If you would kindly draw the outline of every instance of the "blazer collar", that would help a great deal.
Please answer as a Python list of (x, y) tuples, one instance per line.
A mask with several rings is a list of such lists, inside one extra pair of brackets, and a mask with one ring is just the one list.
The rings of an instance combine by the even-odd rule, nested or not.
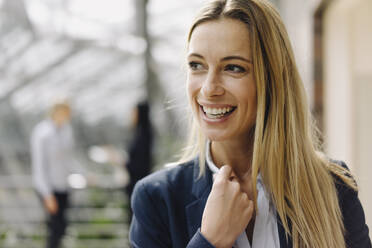
[(204, 175), (200, 176), (199, 175), (200, 168), (199, 167), (199, 157), (198, 157), (194, 159), (193, 177), (192, 192), (192, 194), (197, 198), (207, 198), (210, 192), (213, 183), (212, 178), (212, 173), (207, 165), (205, 165), (205, 171)]
[[(281, 218), (280, 220), (278, 213), (277, 215), (277, 223), (279, 236), (280, 246), (282, 248), (292, 248), (292, 240), (291, 236), (286, 236), (285, 230), (282, 223)], [(291, 223), (289, 219), (286, 220), (289, 222), (290, 228), (291, 230)]]
[(212, 187), (213, 182), (212, 179), (212, 174), (208, 166), (205, 166), (205, 173), (199, 177), (199, 170), (200, 172), (199, 163), (199, 159), (197, 156), (194, 160), (193, 176), (192, 189), (192, 194), (195, 198), (195, 200), (191, 202), (185, 207), (187, 226), (188, 231), (189, 239), (191, 239), (201, 225), (201, 221), (206, 202)]

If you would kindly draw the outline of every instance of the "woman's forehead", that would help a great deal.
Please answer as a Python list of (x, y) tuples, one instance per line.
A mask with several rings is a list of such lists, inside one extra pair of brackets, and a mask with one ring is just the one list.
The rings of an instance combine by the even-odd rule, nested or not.
[(188, 48), (188, 54), (205, 54), (226, 56), (237, 55), (244, 55), (250, 57), (251, 53), (249, 40), (250, 42), (249, 32), (245, 24), (240, 21), (232, 19), (223, 18), (218, 20), (208, 21), (198, 25), (194, 30), (191, 37)]

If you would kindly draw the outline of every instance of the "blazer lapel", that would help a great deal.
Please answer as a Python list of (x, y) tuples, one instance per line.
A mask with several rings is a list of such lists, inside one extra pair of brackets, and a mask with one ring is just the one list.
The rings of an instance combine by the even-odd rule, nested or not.
[(192, 190), (192, 194), (196, 199), (190, 203), (185, 207), (187, 225), (188, 233), (190, 239), (193, 237), (197, 230), (201, 225), (201, 221), (206, 202), (210, 192), (213, 183), (212, 178), (212, 174), (208, 167), (206, 166), (205, 174), (199, 178), (199, 171), (198, 158), (194, 159), (193, 179)]
[[(292, 241), (291, 236), (288, 236), (288, 239), (287, 239), (284, 227), (283, 227), (281, 219), (280, 220), (278, 213), (277, 215), (277, 222), (278, 230), (280, 245), (281, 248), (292, 248)], [(288, 219), (290, 227), (291, 227), (291, 225), (289, 219)]]

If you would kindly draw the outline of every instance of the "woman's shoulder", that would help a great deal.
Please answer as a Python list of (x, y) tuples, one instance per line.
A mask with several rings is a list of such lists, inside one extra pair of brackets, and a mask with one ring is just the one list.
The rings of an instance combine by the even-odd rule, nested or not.
[(329, 162), (335, 166), (339, 166), (331, 169), (334, 179), (337, 191), (340, 208), (344, 224), (345, 230), (345, 240), (348, 247), (371, 247), (371, 242), (368, 234), (369, 230), (366, 224), (365, 216), (364, 211), (362, 205), (358, 196), (358, 192), (356, 183), (354, 178), (351, 172), (345, 162), (333, 160)]
[(171, 166), (167, 166), (149, 175), (137, 182), (134, 190), (134, 194), (143, 194), (143, 190), (144, 191), (151, 195), (172, 191), (182, 191), (182, 189), (188, 188), (193, 181), (195, 167), (196, 165), (194, 159), (185, 163), (173, 164)]
[(328, 167), (334, 179), (335, 185), (339, 195), (339, 197), (344, 193), (348, 192), (357, 194), (357, 185), (352, 173), (349, 168), (344, 161), (331, 159), (329, 162)]

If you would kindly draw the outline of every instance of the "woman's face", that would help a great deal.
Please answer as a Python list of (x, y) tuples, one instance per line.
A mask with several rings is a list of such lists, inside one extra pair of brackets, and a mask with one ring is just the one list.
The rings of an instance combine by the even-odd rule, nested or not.
[(193, 32), (189, 43), (187, 60), (188, 60), (187, 86), (189, 99), (193, 110), (194, 115), (200, 126), (203, 133), (212, 141), (236, 140), (246, 139), (255, 123), (257, 105), (255, 80), (253, 74), (252, 54), (250, 46), (249, 32), (244, 24), (237, 20), (223, 18), (215, 21), (209, 21), (201, 24), (196, 27)]

